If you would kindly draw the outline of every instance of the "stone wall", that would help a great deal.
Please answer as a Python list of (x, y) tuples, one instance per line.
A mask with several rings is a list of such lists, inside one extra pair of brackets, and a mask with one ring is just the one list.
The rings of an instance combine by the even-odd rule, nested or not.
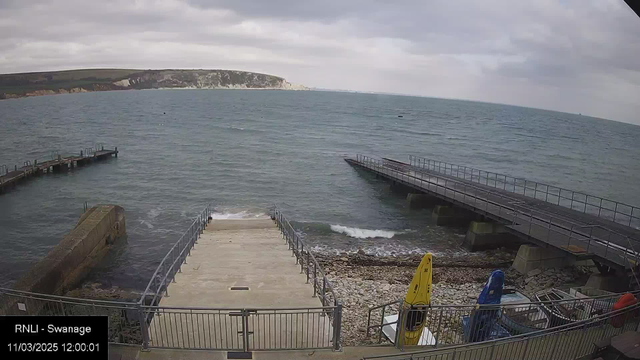
[(85, 212), (76, 225), (48, 254), (45, 258), (31, 268), (17, 283), (13, 288), (17, 290), (49, 294), (62, 294), (79, 284), (94, 265), (104, 257), (110, 246), (116, 239), (125, 235), (126, 229), (124, 209), (116, 205), (97, 205)]

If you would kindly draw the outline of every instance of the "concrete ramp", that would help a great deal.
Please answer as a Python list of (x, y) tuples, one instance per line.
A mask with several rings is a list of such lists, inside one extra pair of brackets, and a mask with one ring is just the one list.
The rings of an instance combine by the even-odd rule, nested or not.
[(244, 348), (255, 350), (272, 349), (319, 348), (331, 348), (333, 339), (332, 309), (323, 309), (319, 298), (313, 296), (313, 285), (306, 282), (306, 274), (302, 274), (299, 266), (274, 222), (268, 218), (232, 220), (215, 220), (210, 223), (198, 241), (168, 289), (169, 296), (163, 296), (149, 328), (151, 347), (240, 350)]
[(212, 221), (194, 247), (181, 270), (175, 277), (175, 283), (170, 284), (168, 290), (169, 295), (162, 298), (159, 306), (190, 307), (241, 308), (265, 308), (318, 307), (322, 304), (313, 295), (313, 289), (306, 281), (306, 275), (300, 273), (300, 269), (273, 221), (266, 219), (216, 220)]

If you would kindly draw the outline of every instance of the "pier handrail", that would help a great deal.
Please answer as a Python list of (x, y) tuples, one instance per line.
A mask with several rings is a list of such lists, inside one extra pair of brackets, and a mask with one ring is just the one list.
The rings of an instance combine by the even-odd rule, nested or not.
[[(631, 227), (636, 221), (640, 226), (640, 208), (635, 206), (589, 194), (539, 182), (460, 165), (409, 155), (409, 162), (411, 166), (425, 169), (460, 178), (488, 186), (540, 200), (584, 213), (592, 215)], [(563, 203), (561, 199), (567, 200), (570, 204)], [(581, 204), (578, 208), (574, 207), (574, 203)], [(543, 198), (538, 197), (538, 193), (543, 194)], [(556, 203), (548, 197), (556, 198)], [(498, 183), (502, 184), (501, 188)]]
[[(378, 172), (391, 172), (398, 175), (399, 180), (415, 185), (419, 181), (422, 187), (425, 183), (430, 192), (433, 186), (436, 193), (439, 187), (444, 193), (437, 196), (452, 196), (455, 201), (461, 201), (457, 198), (473, 201), (463, 203), (488, 213), (490, 207), (494, 207), (499, 216), (511, 219), (514, 226), (519, 219), (529, 221), (529, 236), (534, 219), (543, 222), (543, 227), (547, 229), (547, 243), (552, 232), (569, 238), (567, 246), (571, 245), (571, 240), (585, 243), (588, 249), (595, 245), (600, 245), (604, 247), (604, 258), (618, 264), (622, 260), (616, 261), (611, 259), (610, 249), (622, 251), (626, 254), (622, 258), (625, 262), (625, 268), (628, 264), (626, 258), (632, 250), (611, 242), (612, 235), (620, 236), (619, 241), (626, 243), (630, 241), (640, 242), (640, 240), (623, 235), (605, 228), (608, 236), (606, 240), (593, 235), (593, 230), (589, 233), (576, 231), (586, 226), (577, 224), (571, 224), (569, 220), (563, 218), (558, 215), (537, 211), (540, 215), (545, 213), (545, 217), (534, 215), (533, 209), (527, 209), (528, 214), (515, 208), (518, 206), (517, 201), (503, 194), (493, 192), (481, 187), (463, 181), (440, 176), (433, 173), (421, 172), (413, 172), (417, 175), (409, 174), (410, 166), (405, 166), (402, 170), (398, 170), (396, 165), (391, 166), (388, 161), (376, 159), (368, 156), (357, 154), (355, 161)], [(509, 200), (504, 204), (493, 201), (488, 197), (481, 197), (478, 195), (487, 195)], [(450, 185), (458, 185), (461, 189)], [(470, 188), (474, 193), (468, 192)], [(634, 258), (639, 254), (633, 254)], [(556, 223), (552, 224), (555, 218)]]
[(113, 155), (118, 156), (118, 150), (116, 146), (114, 150), (104, 150), (100, 153), (96, 153), (87, 157), (82, 155), (82, 151), (80, 151), (80, 156), (74, 155), (63, 156), (57, 151), (50, 151), (50, 157), (40, 161), (37, 159), (24, 161), (20, 167), (16, 164), (13, 168), (9, 168), (5, 165), (0, 165), (0, 195), (12, 185), (14, 186), (20, 181), (26, 179), (31, 176), (42, 173), (48, 173), (52, 171), (66, 170), (78, 166), (82, 166), (88, 163), (96, 160), (100, 160)]
[[(520, 215), (530, 219), (529, 222), (531, 223), (533, 219), (539, 220), (549, 224), (549, 229), (551, 226), (565, 230), (568, 234), (570, 243), (572, 239), (580, 240), (580, 237), (585, 238), (592, 239), (601, 243), (610, 245), (610, 240), (612, 235), (624, 240), (629, 244), (629, 248), (617, 246), (620, 250), (624, 250), (625, 257), (633, 256), (636, 260), (640, 255), (640, 253), (636, 252), (632, 242), (640, 243), (640, 240), (632, 238), (624, 234), (607, 228), (598, 224), (592, 224), (588, 225), (580, 224), (568, 219), (563, 218), (559, 221), (560, 217), (537, 209), (526, 208), (526, 211), (520, 210), (513, 208), (516, 215), (516, 219), (520, 219)], [(598, 229), (602, 231), (598, 236), (594, 236), (593, 229)], [(590, 241), (586, 249), (587, 253), (590, 245)], [(512, 204), (517, 208), (518, 204)], [(615, 244), (610, 246), (616, 247)], [(608, 238), (605, 241), (604, 237)]]
[[(553, 226), (561, 227), (568, 231), (580, 228), (600, 228), (612, 234), (640, 243), (640, 239), (635, 239), (616, 231), (607, 228), (601, 225), (595, 224), (585, 225), (577, 223), (573, 220), (557, 214), (522, 206), (523, 202), (515, 200), (505, 194), (490, 192), (481, 187), (452, 179), (443, 178), (436, 175), (424, 173), (430, 177), (445, 182), (445, 186), (437, 185), (441, 187), (446, 187), (447, 182), (463, 185), (465, 189), (470, 188), (476, 191), (487, 194), (507, 200), (506, 202), (512, 206), (508, 206), (486, 199), (480, 199), (483, 201), (512, 211), (521, 214), (541, 220), (552, 222), (553, 219), (557, 220), (558, 224)], [(387, 168), (392, 171), (402, 174), (417, 180), (424, 180), (424, 178), (410, 175), (404, 174), (403, 170), (412, 170), (405, 165), (400, 171), (401, 166), (397, 165), (402, 163), (388, 159), (381, 160), (358, 154), (356, 160), (363, 163), (372, 163), (378, 166)], [(451, 188), (446, 188), (456, 193), (461, 191)], [(516, 207), (525, 208), (526, 211), (516, 209)], [(564, 226), (560, 223), (565, 223), (570, 226)], [(545, 215), (549, 220), (544, 219)], [(472, 194), (467, 196), (473, 197)], [(538, 216), (533, 215), (535, 212)]]
[(147, 295), (154, 295), (149, 303), (153, 305), (157, 304), (162, 296), (161, 293), (168, 294), (168, 285), (170, 281), (174, 280), (175, 274), (181, 271), (181, 265), (186, 262), (186, 258), (197, 241), (198, 238), (204, 229), (212, 212), (211, 204), (203, 209), (189, 227), (167, 253), (162, 260), (156, 269), (142, 295), (139, 301), (140, 304), (145, 304)]
[[(337, 296), (330, 281), (326, 276), (322, 268), (311, 251), (309, 246), (303, 241), (288, 220), (277, 206), (274, 206), (271, 211), (271, 217), (276, 223), (288, 245), (296, 258), (296, 263), (300, 265), (300, 273), (306, 273), (306, 280), (308, 284), (311, 279), (313, 282), (313, 296), (319, 296), (323, 307), (335, 306), (335, 312), (330, 311), (326, 312), (329, 317), (333, 316), (334, 337), (333, 342), (334, 350), (339, 350), (341, 347), (341, 333), (342, 303)], [(321, 284), (318, 284), (318, 275), (321, 275)]]

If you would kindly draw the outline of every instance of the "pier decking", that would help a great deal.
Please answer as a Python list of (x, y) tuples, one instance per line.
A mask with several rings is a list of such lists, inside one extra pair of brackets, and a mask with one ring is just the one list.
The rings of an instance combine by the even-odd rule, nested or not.
[(22, 167), (14, 166), (12, 170), (4, 165), (0, 166), (0, 194), (14, 187), (20, 182), (34, 176), (46, 173), (54, 172), (58, 172), (76, 167), (82, 167), (94, 161), (102, 160), (113, 156), (118, 157), (118, 151), (117, 146), (114, 150), (105, 149), (102, 146), (100, 150), (95, 150), (88, 148), (80, 152), (78, 157), (77, 155), (63, 157), (59, 155), (52, 155), (50, 160), (40, 161), (36, 160), (32, 163), (31, 161), (25, 161)]
[[(628, 268), (636, 263), (640, 246), (640, 231), (632, 226), (639, 222), (637, 208), (629, 207), (629, 211), (621, 213), (616, 202), (615, 212), (603, 206), (600, 197), (600, 207), (589, 202), (587, 195), (583, 201), (576, 200), (572, 194), (570, 206), (562, 203), (562, 188), (558, 192), (558, 201), (555, 205), (548, 201), (549, 189), (543, 195), (548, 198), (539, 199), (537, 192), (543, 191), (531, 187), (517, 179), (510, 181), (501, 177), (491, 178), (484, 172), (486, 180), (479, 183), (478, 179), (482, 175), (477, 172), (461, 174), (463, 167), (451, 168), (445, 172), (419, 161), (405, 163), (389, 159), (375, 159), (360, 155), (354, 158), (345, 159), (348, 163), (421, 193), (428, 194), (501, 223), (512, 233), (531, 242), (546, 246), (550, 245), (581, 258), (591, 258), (610, 266)], [(603, 211), (612, 211), (612, 216), (603, 216)], [(575, 210), (578, 204), (583, 211)], [(513, 187), (513, 191), (506, 190)]]

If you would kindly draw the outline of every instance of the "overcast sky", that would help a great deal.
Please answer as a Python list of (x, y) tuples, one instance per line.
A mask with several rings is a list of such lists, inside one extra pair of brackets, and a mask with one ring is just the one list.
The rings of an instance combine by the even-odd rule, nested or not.
[(621, 0), (394, 0), (312, 0), (114, 0), (0, 0), (0, 73), (97, 67), (148, 68), (214, 68), (254, 71), (282, 76), (291, 82), (312, 87), (398, 93), (476, 100), (536, 107), (584, 114), (640, 124), (640, 18)]

